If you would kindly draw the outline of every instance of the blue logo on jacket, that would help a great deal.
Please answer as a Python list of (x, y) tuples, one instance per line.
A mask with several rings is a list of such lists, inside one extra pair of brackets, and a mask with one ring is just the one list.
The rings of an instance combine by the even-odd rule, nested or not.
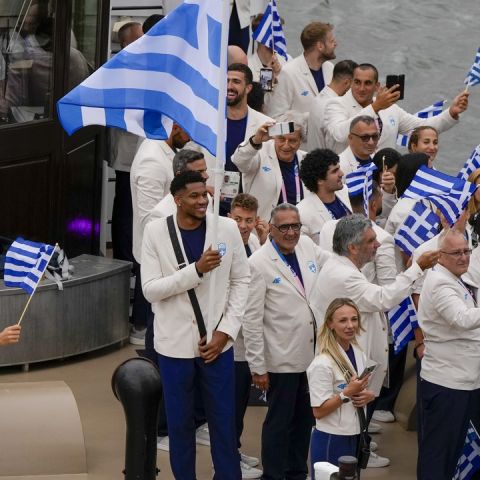
[(218, 243), (218, 247), (219, 255), (222, 257), (226, 254), (227, 248), (225, 243)]
[(301, 96), (308, 96), (309, 92), (306, 90), (302, 92), (301, 91)]
[(280, 284), (281, 280), (281, 278), (279, 277), (275, 277), (272, 283), (275, 284)]
[(271, 170), (271, 168), (267, 166), (263, 166), (262, 169), (264, 172), (270, 172)]
[(312, 273), (316, 273), (317, 270), (315, 262), (311, 261), (308, 261), (307, 266), (308, 264), (308, 268)]

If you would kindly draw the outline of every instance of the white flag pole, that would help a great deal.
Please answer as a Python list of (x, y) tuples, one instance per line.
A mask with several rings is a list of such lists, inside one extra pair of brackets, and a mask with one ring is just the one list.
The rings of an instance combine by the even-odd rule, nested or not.
[(22, 312), (18, 322), (17, 325), (20, 325), (28, 308), (32, 298), (34, 294), (35, 293), (42, 276), (47, 267), (50, 262), (53, 255), (57, 249), (59, 245), (56, 243), (50, 256), (47, 262), (44, 270), (40, 276), (40, 277), (28, 299), (28, 300)]
[[(222, 0), (222, 27), (220, 57), (220, 74), (217, 122), (216, 166), (213, 171), (214, 175), (214, 212), (212, 234), (212, 249), (217, 250), (218, 225), (220, 196), (220, 192), (223, 182), (224, 177), (225, 155), (226, 129), (226, 104), (227, 82), (227, 53), (229, 22), (228, 15), (227, 0)], [(219, 319), (215, 319), (215, 295), (216, 269), (210, 272), (209, 287), (208, 311), (207, 316), (207, 343), (211, 340), (214, 328)]]

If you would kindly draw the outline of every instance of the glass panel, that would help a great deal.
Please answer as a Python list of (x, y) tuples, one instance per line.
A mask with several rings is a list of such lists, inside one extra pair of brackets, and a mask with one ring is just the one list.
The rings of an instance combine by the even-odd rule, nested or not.
[(67, 90), (71, 89), (77, 85), (92, 73), (96, 67), (95, 60), (96, 56), (98, 0), (74, 0), (72, 7), (72, 26), (70, 56), (69, 81), (68, 80)]
[(54, 19), (52, 2), (48, 0), (0, 0), (0, 124), (27, 122), (51, 117), (51, 96), (52, 80)]

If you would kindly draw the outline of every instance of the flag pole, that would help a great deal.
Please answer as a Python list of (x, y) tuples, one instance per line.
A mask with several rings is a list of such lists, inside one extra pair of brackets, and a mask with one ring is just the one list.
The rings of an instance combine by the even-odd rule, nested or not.
[[(227, 55), (228, 33), (228, 17), (227, 0), (222, 0), (222, 28), (220, 54), (220, 74), (217, 121), (216, 165), (213, 171), (214, 175), (214, 196), (213, 200), (214, 210), (212, 234), (212, 249), (217, 250), (220, 192), (224, 177), (225, 152), (226, 134), (226, 104), (227, 82)], [(215, 312), (215, 290), (216, 276), (217, 268), (210, 272), (207, 323), (207, 343), (211, 340), (216, 323), (214, 316)]]
[(270, 0), (270, 4), (271, 22), (271, 26), (272, 50), (272, 54), (275, 55), (275, 45), (274, 26), (274, 17), (273, 4), (273, 0)]
[[(28, 300), (22, 312), (18, 322), (17, 325), (20, 325), (28, 308), (32, 298), (34, 294), (35, 293), (39, 283), (40, 283), (41, 277), (40, 278), (34, 288), (34, 289), (30, 295)], [(54, 247), (51, 255), (46, 263), (45, 269), (46, 269), (59, 245), (56, 243)], [(43, 274), (45, 270), (41, 273), (43, 277)]]

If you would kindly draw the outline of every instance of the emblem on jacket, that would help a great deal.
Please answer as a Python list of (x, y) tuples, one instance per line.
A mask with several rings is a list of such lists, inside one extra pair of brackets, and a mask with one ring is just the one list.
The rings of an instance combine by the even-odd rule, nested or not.
[(306, 90), (302, 92), (301, 91), (301, 96), (308, 96), (309, 92)]
[(222, 257), (226, 254), (227, 248), (225, 243), (218, 243), (218, 247), (219, 255)]
[(308, 264), (308, 268), (312, 273), (316, 273), (317, 270), (315, 262), (311, 261), (308, 261), (307, 266)]
[(394, 117), (390, 116), (389, 119), (391, 125), (394, 126), (395, 126), (395, 121)]
[(267, 166), (263, 166), (262, 169), (264, 172), (268, 172), (271, 171), (271, 168)]
[(281, 278), (279, 277), (275, 277), (272, 283), (275, 284), (279, 284), (281, 282)]

